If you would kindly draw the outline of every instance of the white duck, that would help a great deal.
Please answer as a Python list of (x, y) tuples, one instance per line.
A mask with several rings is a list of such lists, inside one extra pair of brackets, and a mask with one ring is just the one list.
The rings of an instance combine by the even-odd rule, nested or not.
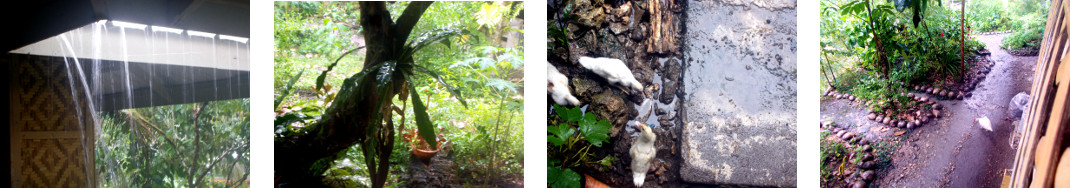
[(559, 105), (568, 106), (577, 106), (581, 103), (576, 97), (571, 94), (568, 85), (568, 78), (557, 70), (553, 65), (547, 62), (547, 69), (548, 91), (555, 103)]
[(980, 127), (991, 132), (992, 131), (993, 131), (989, 118), (985, 117), (987, 116), (983, 116), (979, 118), (976, 118), (972, 121), (977, 122), (977, 123)]
[(654, 141), (656, 140), (656, 136), (648, 125), (641, 123), (635, 123), (636, 128), (640, 130), (639, 136), (630, 148), (630, 154), (632, 158), (632, 162), (631, 167), (633, 175), (633, 182), (636, 187), (641, 187), (645, 180), (646, 174), (650, 167), (652, 161), (656, 155), (656, 149), (654, 146)]
[(629, 68), (621, 60), (609, 58), (593, 58), (584, 56), (579, 58), (579, 63), (589, 70), (607, 79), (610, 84), (618, 84), (626, 88), (641, 92), (643, 91), (643, 87), (641, 83), (637, 81)]

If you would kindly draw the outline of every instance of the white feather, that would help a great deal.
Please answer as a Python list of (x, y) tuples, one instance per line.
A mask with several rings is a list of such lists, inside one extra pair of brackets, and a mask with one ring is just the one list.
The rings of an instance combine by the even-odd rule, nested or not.
[(989, 131), (993, 131), (990, 121), (986, 116), (982, 116), (982, 117), (975, 119), (975, 120), (981, 128), (982, 128)]
[(630, 154), (632, 158), (632, 162), (631, 166), (633, 173), (633, 182), (636, 187), (641, 187), (645, 180), (646, 174), (650, 167), (651, 162), (656, 155), (656, 150), (654, 147), (654, 141), (656, 140), (656, 136), (652, 131), (650, 127), (642, 123), (638, 123), (638, 127), (641, 132), (636, 140), (630, 148)]
[(603, 58), (579, 57), (579, 63), (586, 68), (608, 80), (612, 84), (618, 84), (627, 88), (642, 92), (643, 85), (635, 79), (630, 69), (620, 60), (609, 58)]
[(553, 65), (547, 62), (547, 67), (548, 91), (551, 95), (552, 99), (559, 105), (572, 106), (577, 106), (581, 103), (577, 98), (570, 93), (568, 86), (568, 78), (557, 70)]

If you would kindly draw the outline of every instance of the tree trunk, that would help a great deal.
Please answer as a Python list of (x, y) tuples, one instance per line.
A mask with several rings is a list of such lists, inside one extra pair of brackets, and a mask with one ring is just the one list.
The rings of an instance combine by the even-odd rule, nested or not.
[(965, 52), (964, 50), (965, 44), (964, 44), (966, 32), (964, 25), (965, 25), (965, 18), (964, 20), (965, 13), (964, 9), (966, 2), (966, 0), (962, 0), (960, 4), (960, 35), (960, 70), (964, 70), (965, 66), (964, 62), (966, 61), (965, 56)]
[[(302, 129), (302, 132), (286, 138), (275, 138), (275, 160), (276, 186), (285, 187), (319, 187), (322, 183), (322, 175), (339, 156), (344, 154), (347, 149), (365, 140), (369, 126), (380, 126), (382, 122), (371, 118), (382, 111), (374, 107), (378, 102), (395, 96), (400, 90), (404, 78), (398, 75), (393, 76), (391, 86), (381, 93), (373, 83), (353, 83), (358, 79), (355, 75), (347, 79), (340, 89), (363, 92), (340, 93), (332, 105), (328, 107), (320, 121)], [(390, 13), (383, 2), (359, 2), (360, 22), (366, 42), (365, 69), (390, 60), (398, 60), (407, 39), (417, 21), (432, 2), (411, 2), (395, 23), (391, 19)], [(383, 178), (372, 178), (381, 180), (376, 186), (382, 186), (381, 182), (385, 181), (386, 168), (373, 169), (384, 173)], [(363, 74), (367, 81), (374, 81), (377, 74)], [(387, 131), (387, 138), (393, 139), (393, 131)], [(378, 164), (389, 163), (387, 159)], [(384, 158), (390, 157), (388, 153)]]
[(880, 41), (880, 33), (878, 32), (876, 22), (871, 9), (871, 5), (869, 0), (864, 1), (865, 6), (869, 20), (870, 29), (873, 34), (873, 40), (875, 44), (876, 48), (875, 49), (877, 61), (876, 64), (878, 67), (878, 72), (880, 72), (882, 78), (887, 78), (889, 71), (890, 63), (886, 60), (883, 47)]

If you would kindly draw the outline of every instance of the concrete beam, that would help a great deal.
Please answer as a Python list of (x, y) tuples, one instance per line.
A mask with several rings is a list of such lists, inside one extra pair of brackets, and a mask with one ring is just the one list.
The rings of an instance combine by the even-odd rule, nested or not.
[(116, 22), (110, 21), (108, 23), (96, 22), (15, 50), (10, 52), (17, 54), (28, 54), (45, 56), (86, 58), (113, 61), (123, 61), (211, 68), (249, 71), (249, 47), (247, 43), (230, 40), (221, 40), (218, 34), (209, 37), (192, 35), (190, 31), (171, 32), (159, 27), (129, 28), (116, 26)]
[(128, 65), (115, 61), (106, 61), (94, 62), (88, 59), (82, 59), (78, 61), (84, 66), (92, 96), (98, 110), (107, 111), (155, 106), (244, 98), (249, 98), (249, 71), (217, 69), (212, 68), (133, 62)]

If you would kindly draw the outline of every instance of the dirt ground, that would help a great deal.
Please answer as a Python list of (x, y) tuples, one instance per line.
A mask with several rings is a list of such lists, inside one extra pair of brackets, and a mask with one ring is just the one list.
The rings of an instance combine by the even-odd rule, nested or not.
[[(985, 79), (977, 85), (971, 96), (961, 100), (936, 100), (945, 107), (946, 115), (942, 115), (934, 122), (908, 132), (904, 137), (892, 137), (887, 134), (870, 134), (867, 138), (900, 143), (899, 147), (892, 154), (891, 164), (882, 168), (874, 185), (885, 187), (999, 187), (1002, 180), (1004, 169), (1014, 168), (1012, 162), (1015, 151), (1011, 144), (1016, 126), (1008, 113), (1012, 96), (1020, 92), (1028, 92), (1031, 85), (1037, 56), (1013, 56), (998, 47), (1005, 34), (978, 36), (992, 53), (989, 59), (995, 62)], [(822, 117), (834, 118), (838, 122), (859, 123), (859, 129), (868, 128), (880, 129), (869, 124), (865, 119), (866, 111), (859, 106), (852, 106), (840, 100), (825, 100), (822, 106)], [(993, 132), (979, 128), (973, 120), (984, 115), (992, 120)]]

